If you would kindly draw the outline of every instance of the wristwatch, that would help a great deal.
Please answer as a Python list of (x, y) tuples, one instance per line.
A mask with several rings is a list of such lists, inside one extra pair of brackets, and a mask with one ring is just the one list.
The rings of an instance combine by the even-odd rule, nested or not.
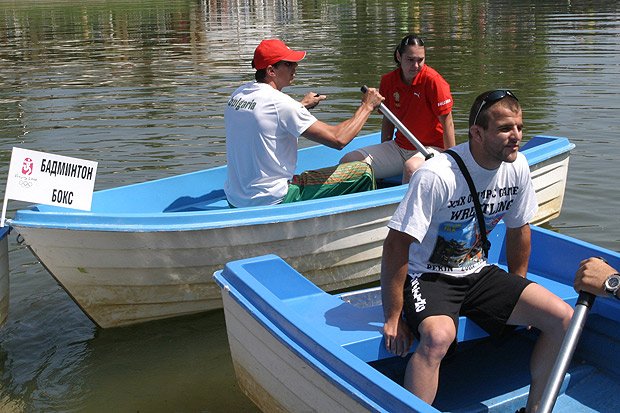
[(617, 295), (618, 290), (620, 290), (620, 274), (618, 273), (614, 273), (616, 274), (611, 274), (606, 280), (604, 284), (604, 288), (606, 292), (610, 295), (616, 297), (614, 298), (620, 299)]

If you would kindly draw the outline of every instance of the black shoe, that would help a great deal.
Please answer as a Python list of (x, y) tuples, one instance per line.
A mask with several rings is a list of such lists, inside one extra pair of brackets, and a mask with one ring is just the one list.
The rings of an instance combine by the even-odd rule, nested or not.
[(523, 407), (519, 409), (514, 413), (526, 413), (526, 409), (527, 408)]

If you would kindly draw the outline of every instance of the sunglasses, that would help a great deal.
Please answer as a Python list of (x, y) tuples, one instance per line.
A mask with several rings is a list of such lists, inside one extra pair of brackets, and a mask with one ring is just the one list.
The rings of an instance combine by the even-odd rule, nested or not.
[(285, 65), (285, 66), (290, 68), (291, 67), (297, 67), (298, 65), (298, 63), (297, 62), (293, 62), (287, 61), (282, 60), (273, 65), (275, 67), (279, 66), (281, 64)]
[(518, 101), (518, 98), (509, 90), (495, 90), (487, 95), (482, 101), (478, 109), (473, 121), (472, 125), (477, 125), (477, 120), (483, 108), (488, 107), (494, 103), (508, 96), (513, 98)]

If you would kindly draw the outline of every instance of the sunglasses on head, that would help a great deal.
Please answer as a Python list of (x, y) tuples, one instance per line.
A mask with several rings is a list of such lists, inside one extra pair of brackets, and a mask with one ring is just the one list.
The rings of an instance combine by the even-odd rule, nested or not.
[(487, 107), (500, 100), (508, 96), (513, 98), (518, 101), (518, 98), (509, 90), (495, 90), (488, 94), (482, 101), (478, 109), (473, 121), (472, 125), (477, 125), (477, 120), (483, 108)]

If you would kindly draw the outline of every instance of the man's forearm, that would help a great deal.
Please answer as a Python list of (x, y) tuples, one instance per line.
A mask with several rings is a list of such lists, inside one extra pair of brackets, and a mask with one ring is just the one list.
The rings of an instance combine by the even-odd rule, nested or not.
[(448, 148), (452, 147), (456, 145), (456, 142), (452, 112), (447, 115), (439, 116), (439, 120), (442, 125), (443, 129), (443, 138), (444, 148)]
[(531, 248), (531, 232), (529, 224), (527, 224), (519, 228), (507, 228), (506, 245), (506, 253), (508, 268), (509, 272), (517, 274), (526, 278)]
[(408, 252), (411, 241), (407, 235), (391, 229), (384, 243), (381, 267), (381, 282), (383, 307), (385, 320), (394, 319), (400, 316), (403, 306), (403, 287), (406, 279), (408, 266)]
[(389, 141), (393, 139), (394, 132), (394, 128), (395, 128), (391, 121), (385, 117), (384, 117), (382, 122), (381, 135), (381, 142), (384, 142)]

